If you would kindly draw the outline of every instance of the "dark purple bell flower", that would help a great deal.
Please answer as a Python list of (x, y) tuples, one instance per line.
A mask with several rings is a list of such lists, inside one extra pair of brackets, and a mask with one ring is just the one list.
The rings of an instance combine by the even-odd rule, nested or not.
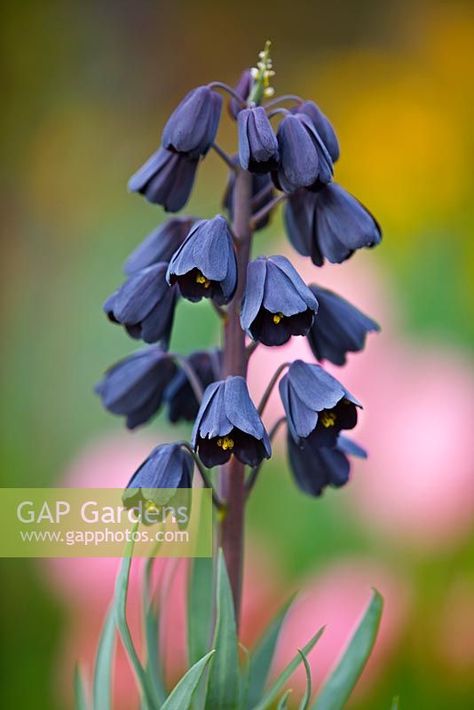
[(193, 302), (200, 301), (203, 297), (212, 299), (217, 305), (224, 305), (232, 299), (237, 285), (237, 263), (232, 238), (227, 221), (219, 214), (214, 219), (198, 221), (191, 230), (186, 240), (173, 256), (169, 264), (166, 278), (170, 285), (177, 284), (183, 297)]
[[(165, 400), (168, 405), (168, 418), (173, 423), (180, 421), (194, 421), (199, 409), (199, 404), (192, 387), (184, 370), (179, 369), (171, 381), (165, 392)], [(208, 351), (197, 351), (185, 358), (187, 362), (197, 376), (203, 390), (210, 384), (220, 378), (222, 359), (222, 353), (218, 350), (210, 350)]]
[(358, 200), (336, 183), (323, 186), (318, 192), (313, 193), (303, 190), (290, 196), (285, 207), (285, 223), (288, 236), (295, 249), (304, 256), (310, 256), (314, 264), (318, 266), (323, 265), (325, 259), (332, 263), (341, 263), (349, 258), (357, 249), (376, 246), (381, 240), (381, 229), (372, 215)]
[[(252, 199), (253, 197), (252, 210), (254, 215), (273, 200), (274, 196), (273, 183), (269, 174), (258, 174), (252, 173)], [(235, 182), (235, 171), (230, 171), (226, 190), (223, 201), (223, 206), (229, 213), (230, 220), (233, 220), (233, 205)], [(271, 211), (262, 218), (260, 218), (255, 226), (255, 230), (260, 230), (267, 226), (271, 217)], [(238, 160), (236, 155), (235, 159), (236, 165)]]
[(324, 144), (333, 162), (338, 160), (340, 153), (338, 140), (332, 125), (327, 117), (313, 101), (305, 101), (298, 105), (292, 112), (306, 115), (309, 118)]
[(108, 369), (103, 378), (95, 387), (95, 391), (101, 398), (103, 406), (112, 413), (126, 417), (126, 425), (129, 429), (133, 429), (149, 421), (160, 409), (165, 391), (176, 373), (176, 366), (168, 354), (156, 347), (151, 347), (139, 351), (123, 359)]
[(296, 443), (313, 435), (313, 443), (318, 446), (335, 447), (338, 435), (341, 430), (354, 428), (357, 422), (357, 408), (360, 404), (337, 380), (318, 365), (307, 364), (300, 360), (295, 360), (281, 380), (279, 386), (281, 397), (287, 418), (288, 428)]
[(268, 346), (281, 345), (287, 342), (292, 335), (307, 335), (318, 309), (317, 299), (288, 260), (282, 256), (271, 257), (260, 257), (249, 263), (245, 294), (241, 314), (241, 325), (250, 337)]
[(197, 159), (207, 153), (216, 136), (222, 107), (222, 97), (207, 86), (201, 86), (190, 91), (173, 112), (165, 125), (162, 136), (162, 147), (168, 150), (185, 155), (190, 158)]
[(167, 263), (160, 263), (148, 267), (137, 272), (130, 276), (126, 282), (108, 298), (103, 307), (105, 312), (111, 321), (123, 325), (130, 336), (136, 339), (141, 339), (148, 343), (161, 342), (163, 348), (167, 348), (170, 340), (176, 302), (178, 293), (176, 288), (170, 288), (166, 280)]
[(250, 397), (245, 379), (239, 376), (229, 377), (222, 381), (215, 382), (207, 387), (195, 423), (191, 442), (205, 466), (212, 467), (226, 463), (233, 453), (242, 463), (252, 466), (258, 465), (263, 459), (271, 457), (271, 446), (267, 433), (259, 415)]
[(364, 350), (367, 332), (376, 332), (381, 329), (376, 322), (367, 316), (342, 297), (329, 290), (310, 284), (309, 287), (317, 298), (319, 305), (318, 316), (314, 320), (307, 336), (313, 353), (319, 361), (327, 360), (337, 365), (344, 365), (346, 361), (346, 353)]
[[(250, 94), (253, 83), (253, 80), (250, 69), (245, 69), (242, 73), (237, 84), (234, 89), (235, 93), (242, 98), (242, 102), (246, 102)], [(236, 119), (239, 112), (245, 107), (239, 102), (236, 99), (232, 98), (229, 104), (229, 111), (231, 116)]]
[[(125, 508), (132, 508), (141, 502), (147, 504), (163, 505), (167, 503), (177, 489), (192, 487), (194, 463), (192, 455), (179, 444), (163, 444), (156, 447), (136, 471), (129, 482), (122, 498)], [(154, 489), (170, 489), (169, 495)]]
[(199, 160), (191, 158), (184, 154), (176, 153), (160, 148), (148, 160), (130, 179), (128, 185), (129, 190), (144, 195), (149, 202), (161, 205), (167, 212), (177, 212), (183, 208), (190, 196), (194, 183), (195, 176)]
[(241, 167), (254, 173), (267, 173), (277, 169), (279, 160), (278, 142), (269, 119), (264, 108), (259, 106), (242, 110), (238, 113), (239, 157)]
[(296, 483), (303, 492), (316, 497), (321, 495), (327, 486), (338, 488), (348, 483), (350, 472), (350, 462), (348, 455), (364, 458), (368, 457), (366, 451), (346, 437), (339, 435), (334, 448), (321, 447), (314, 443), (311, 436), (307, 439), (301, 440), (300, 444), (295, 443), (291, 435), (288, 435), (288, 456), (291, 470)]
[(152, 231), (129, 256), (126, 261), (124, 267), (125, 273), (129, 275), (149, 266), (160, 262), (164, 262), (168, 263), (175, 251), (179, 248), (186, 238), (192, 226), (196, 220), (190, 217), (177, 217), (168, 220)]
[(331, 181), (333, 171), (331, 158), (312, 122), (305, 114), (299, 113), (295, 114), (288, 114), (280, 123), (277, 135), (280, 159), (280, 165), (278, 171), (272, 174), (277, 187), (287, 193), (292, 193), (303, 187), (309, 188), (318, 187)]

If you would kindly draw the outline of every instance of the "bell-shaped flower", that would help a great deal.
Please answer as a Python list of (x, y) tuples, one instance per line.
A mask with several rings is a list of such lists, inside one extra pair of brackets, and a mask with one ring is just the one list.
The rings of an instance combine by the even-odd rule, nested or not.
[[(189, 380), (188, 375), (183, 369), (179, 369), (167, 388), (165, 394), (165, 400), (168, 406), (168, 418), (173, 423), (180, 421), (194, 421), (199, 409), (199, 403), (193, 388)], [(194, 373), (203, 391), (213, 382), (219, 379), (221, 375), (222, 352), (218, 350), (210, 350), (206, 351), (196, 351), (184, 359)]]
[(125, 274), (131, 274), (156, 263), (163, 262), (169, 263), (172, 256), (185, 240), (193, 224), (196, 220), (190, 217), (177, 217), (168, 220), (152, 231), (129, 256), (126, 261), (124, 267)]
[(145, 510), (168, 503), (178, 489), (187, 489), (192, 487), (194, 463), (192, 455), (179, 444), (163, 444), (156, 447), (136, 471), (127, 485), (122, 497), (125, 508), (134, 508), (141, 502), (145, 504)]
[(292, 474), (297, 485), (303, 492), (312, 496), (320, 496), (327, 486), (338, 488), (344, 485), (348, 482), (350, 474), (350, 465), (349, 455), (361, 458), (367, 458), (367, 453), (363, 448), (343, 435), (339, 435), (334, 448), (320, 447), (313, 441), (311, 436), (307, 439), (301, 440), (299, 444), (294, 441), (291, 435), (288, 435), (288, 457)]
[[(273, 183), (270, 174), (259, 174), (253, 173), (251, 177), (252, 213), (255, 214), (268, 205), (274, 197)], [(228, 211), (230, 219), (233, 220), (234, 216), (234, 211), (233, 207), (235, 183), (235, 171), (230, 171), (226, 190), (223, 201), (224, 208)], [(255, 230), (260, 230), (267, 226), (271, 217), (272, 212), (267, 212), (264, 216), (258, 219), (255, 225)], [(238, 157), (235, 155), (235, 162), (238, 163)]]
[(199, 160), (189, 157), (185, 154), (175, 153), (160, 147), (149, 159), (130, 179), (128, 185), (129, 190), (144, 195), (149, 202), (161, 205), (168, 212), (177, 212), (183, 208), (190, 196), (194, 183), (195, 176)]
[(328, 360), (334, 364), (339, 365), (345, 364), (347, 352), (357, 352), (364, 349), (367, 332), (376, 332), (380, 330), (378, 324), (342, 297), (329, 290), (310, 284), (309, 287), (317, 298), (319, 305), (318, 316), (314, 320), (307, 337), (314, 355), (319, 361)]
[(207, 387), (193, 428), (192, 443), (205, 466), (210, 467), (226, 463), (233, 453), (242, 463), (252, 466), (258, 465), (263, 459), (271, 457), (271, 447), (268, 435), (256, 408), (250, 397), (246, 381), (243, 377), (235, 376), (213, 383)]
[(169, 285), (177, 284), (183, 297), (193, 302), (200, 301), (203, 297), (212, 299), (217, 305), (224, 305), (232, 299), (237, 285), (237, 262), (231, 234), (228, 224), (224, 217), (218, 215), (214, 219), (198, 221), (191, 230), (186, 240), (173, 256), (168, 266), (167, 277)]
[(126, 417), (126, 425), (129, 429), (133, 429), (149, 421), (159, 410), (163, 401), (165, 391), (172, 381), (176, 371), (176, 366), (168, 354), (156, 347), (151, 347), (139, 351), (123, 359), (108, 369), (103, 378), (95, 387), (95, 391), (101, 398), (103, 406), (112, 413)]
[(136, 339), (141, 339), (148, 343), (160, 342), (163, 348), (167, 348), (169, 343), (178, 293), (175, 287), (170, 288), (166, 280), (167, 263), (158, 263), (132, 274), (124, 284), (107, 299), (103, 307), (105, 312), (111, 321), (123, 325), (130, 336)]
[(313, 101), (305, 101), (300, 104), (294, 109), (293, 113), (298, 113), (306, 115), (309, 118), (324, 144), (333, 162), (338, 160), (340, 153), (338, 140), (333, 127), (331, 123), (327, 117)]
[(346, 260), (358, 249), (365, 247), (373, 247), (381, 241), (381, 229), (372, 215), (360, 202), (335, 182), (323, 187), (317, 192), (300, 191), (290, 196), (285, 207), (285, 223), (288, 236), (295, 249), (304, 256), (310, 256), (314, 264), (318, 266), (323, 265), (325, 259), (332, 263), (340, 263)]
[(276, 186), (285, 192), (292, 193), (303, 187), (310, 188), (331, 182), (333, 169), (331, 158), (321, 138), (306, 114), (288, 114), (280, 123), (277, 134), (280, 159), (278, 171), (273, 176)]
[(280, 394), (286, 414), (289, 432), (297, 443), (313, 434), (313, 443), (319, 446), (334, 447), (336, 443), (338, 434), (342, 430), (354, 428), (357, 422), (357, 408), (362, 405), (348, 392), (338, 380), (324, 370), (321, 366), (309, 364), (297, 359), (291, 366), (279, 383)]
[(279, 155), (278, 143), (270, 121), (263, 107), (257, 106), (240, 111), (238, 115), (239, 157), (241, 167), (254, 173), (267, 173), (278, 169)]
[(318, 309), (317, 299), (288, 260), (282, 256), (260, 257), (248, 264), (246, 288), (241, 313), (241, 325), (250, 337), (269, 346), (285, 344), (292, 335), (307, 335)]
[(166, 149), (196, 159), (206, 154), (214, 140), (218, 128), (222, 106), (222, 97), (207, 86), (201, 86), (189, 92), (170, 116), (164, 128), (162, 136), (162, 146)]

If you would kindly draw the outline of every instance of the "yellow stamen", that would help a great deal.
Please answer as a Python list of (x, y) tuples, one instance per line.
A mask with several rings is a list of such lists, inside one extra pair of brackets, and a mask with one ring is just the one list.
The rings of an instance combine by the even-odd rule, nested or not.
[(145, 503), (145, 508), (147, 511), (156, 512), (158, 511), (158, 509), (156, 505), (153, 501), (149, 500), (148, 499)]
[(221, 448), (225, 451), (229, 449), (231, 451), (234, 447), (234, 441), (232, 438), (225, 436), (227, 437), (219, 438), (217, 441), (217, 446)]
[(321, 413), (320, 418), (322, 425), (326, 428), (333, 427), (336, 421), (336, 416), (334, 412), (329, 411), (325, 411)]
[(197, 284), (202, 284), (204, 287), (206, 289), (210, 287), (211, 281), (204, 276), (201, 272), (198, 272), (195, 279)]
[(275, 314), (274, 314), (272, 319), (274, 324), (277, 325), (281, 322), (280, 321), (284, 318), (284, 315), (280, 312)]

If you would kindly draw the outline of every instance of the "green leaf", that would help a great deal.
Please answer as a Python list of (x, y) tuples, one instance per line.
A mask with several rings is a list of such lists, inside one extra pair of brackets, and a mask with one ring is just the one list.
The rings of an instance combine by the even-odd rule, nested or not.
[[(130, 571), (134, 545), (131, 538), (125, 549), (124, 555), (117, 578), (115, 587), (114, 606), (115, 620), (124, 646), (136, 676), (143, 699), (150, 710), (159, 706), (159, 701), (155, 696), (153, 687), (150, 683), (147, 675), (141, 663), (135, 648), (128, 624), (126, 614), (127, 600)], [(132, 538), (138, 527), (138, 521), (132, 528)]]
[(103, 627), (98, 647), (95, 661), (93, 687), (93, 706), (94, 710), (110, 710), (111, 706), (111, 681), (116, 639), (115, 614), (113, 606), (108, 611)]
[(306, 678), (306, 689), (305, 694), (299, 706), (299, 710), (307, 710), (311, 699), (312, 690), (312, 686), (311, 671), (308, 661), (305, 654), (299, 650), (298, 652), (301, 656), (305, 668)]
[(161, 710), (187, 710), (191, 705), (193, 695), (198, 685), (209, 662), (216, 652), (213, 650), (208, 653), (190, 668), (177, 684), (164, 703), (161, 707)]
[(219, 549), (217, 563), (217, 590), (216, 597), (217, 615), (213, 646), (216, 650), (214, 661), (209, 674), (205, 710), (235, 710), (238, 703), (239, 689), (239, 674), (238, 645), (232, 593), (228, 577), (223, 552)]
[(195, 558), (192, 563), (190, 581), (188, 591), (188, 659), (190, 666), (200, 659), (209, 650), (212, 627), (213, 581), (213, 560), (209, 558)]
[(281, 698), (277, 706), (276, 710), (287, 710), (289, 698), (292, 692), (293, 692), (292, 689), (288, 689), (285, 693)]
[(145, 566), (145, 571), (143, 583), (142, 606), (143, 604), (143, 623), (145, 635), (146, 655), (146, 663), (145, 672), (154, 690), (155, 698), (161, 703), (166, 699), (166, 693), (163, 678), (163, 674), (158, 653), (159, 625), (159, 616), (153, 604), (151, 590), (153, 565), (155, 557), (154, 556), (157, 551), (157, 546), (153, 551), (153, 556), (147, 559)]
[(399, 710), (399, 696), (395, 696), (392, 701), (391, 708), (391, 710)]
[(293, 599), (293, 596), (279, 612), (269, 626), (251, 654), (250, 660), (249, 683), (247, 707), (253, 707), (261, 697), (267, 680), (281, 628)]
[(372, 598), (357, 629), (337, 666), (323, 687), (313, 706), (313, 710), (342, 710), (363, 670), (374, 644), (379, 626), (383, 605), (383, 598), (377, 591), (373, 590)]
[(74, 700), (75, 710), (88, 710), (87, 695), (83, 674), (78, 664), (76, 664), (74, 671)]
[(262, 699), (252, 710), (264, 710), (270, 706), (286, 683), (302, 661), (303, 657), (308, 655), (324, 632), (325, 627), (322, 627), (310, 640), (301, 651), (299, 651), (290, 663), (286, 667), (278, 677)]

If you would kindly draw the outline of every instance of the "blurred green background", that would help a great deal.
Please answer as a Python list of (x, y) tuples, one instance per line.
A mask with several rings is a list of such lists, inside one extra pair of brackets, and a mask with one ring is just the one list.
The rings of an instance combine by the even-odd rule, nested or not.
[[(45, 486), (57, 481), (80, 448), (103, 432), (123, 432), (121, 423), (103, 412), (91, 389), (105, 367), (135, 348), (120, 329), (108, 325), (100, 308), (104, 298), (120, 283), (123, 258), (165, 214), (125, 191), (127, 178), (157, 145), (164, 119), (188, 89), (216, 78), (234, 84), (242, 69), (252, 64), (265, 39), (272, 38), (277, 91), (315, 98), (334, 123), (343, 149), (337, 179), (366, 202), (384, 227), (385, 243), (367, 259), (390, 284), (397, 308), (399, 334), (422, 352), (447, 348), (467, 360), (474, 346), (474, 213), (472, 196), (473, 4), (412, 1), (265, 2), (157, 1), (34, 2), (4, 3), (1, 12), (3, 83), (2, 110), (2, 280), (1, 465), (3, 486)], [(352, 554), (372, 556), (403, 575), (413, 592), (410, 615), (393, 652), (357, 707), (385, 708), (397, 693), (404, 708), (469, 708), (474, 694), (472, 663), (446, 663), (433, 647), (434, 623), (446, 601), (447, 581), (455, 573), (473, 585), (474, 549), (472, 534), (464, 534), (437, 554), (411, 553), (410, 547), (397, 548), (339, 505), (351, 488), (314, 502), (295, 491), (281, 461), (275, 465), (278, 485), (263, 480), (250, 507), (250, 534), (269, 547), (283, 577), (290, 586), (327, 563)], [(55, 677), (59, 640), (68, 614), (45, 582), (41, 566), (17, 559), (1, 562), (2, 707), (62, 708)], [(172, 346), (186, 352), (217, 339), (216, 320), (208, 306), (181, 305)], [(226, 171), (213, 154), (201, 168), (188, 212), (207, 216), (219, 209)], [(279, 217), (268, 231), (268, 242), (282, 243)], [(232, 124), (226, 121), (219, 140), (231, 150)], [(292, 528), (275, 523), (287, 510), (297, 512)], [(458, 432), (464, 444), (472, 434), (472, 422)], [(440, 416), (449, 415), (449, 403), (440, 402)], [(167, 431), (161, 417), (151, 430)]]

